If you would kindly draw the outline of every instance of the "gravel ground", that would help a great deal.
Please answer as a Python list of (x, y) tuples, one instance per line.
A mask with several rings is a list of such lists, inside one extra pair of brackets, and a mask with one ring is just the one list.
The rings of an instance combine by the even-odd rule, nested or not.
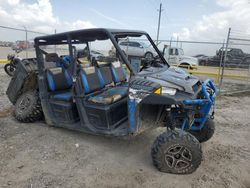
[(250, 121), (248, 117), (250, 110), (250, 96), (245, 95), (236, 97), (222, 97), (217, 100), (215, 121), (216, 125), (216, 131), (214, 137), (206, 143), (202, 144), (203, 154), (203, 160), (201, 165), (197, 171), (189, 175), (175, 175), (158, 172), (153, 166), (151, 161), (150, 150), (152, 144), (157, 135), (164, 131), (164, 129), (158, 129), (144, 134), (129, 141), (113, 138), (109, 138), (89, 135), (64, 129), (50, 127), (42, 122), (26, 124), (17, 122), (9, 113), (11, 106), (5, 94), (8, 83), (10, 79), (3, 71), (0, 64), (0, 187), (15, 187), (19, 188), (38, 187), (114, 187), (142, 187), (146, 188), (157, 187), (167, 188), (181, 187), (186, 188), (207, 187), (225, 188), (229, 187), (234, 188), (250, 188)]

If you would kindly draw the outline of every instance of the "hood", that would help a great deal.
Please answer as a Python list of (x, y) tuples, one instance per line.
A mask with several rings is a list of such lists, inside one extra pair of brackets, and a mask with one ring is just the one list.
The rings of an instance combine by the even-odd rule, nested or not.
[[(194, 94), (194, 86), (198, 83), (200, 83), (199, 79), (195, 76), (191, 75), (182, 69), (175, 67), (169, 67), (169, 68), (163, 71), (158, 72), (150, 74), (151, 75), (146, 76), (145, 72), (143, 70), (144, 74), (144, 78), (157, 83), (164, 87), (168, 87), (178, 89), (179, 91), (183, 91), (192, 94)], [(151, 71), (149, 72), (153, 72), (155, 71), (151, 70), (156, 68), (150, 67)]]

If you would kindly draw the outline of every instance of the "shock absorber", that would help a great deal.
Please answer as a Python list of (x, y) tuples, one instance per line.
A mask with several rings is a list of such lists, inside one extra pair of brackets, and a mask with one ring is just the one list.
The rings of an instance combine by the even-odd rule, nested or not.
[(174, 130), (176, 126), (175, 118), (174, 117), (172, 113), (172, 109), (170, 108), (166, 109), (167, 112), (166, 121), (166, 123), (165, 121), (166, 125), (166, 126), (168, 130)]

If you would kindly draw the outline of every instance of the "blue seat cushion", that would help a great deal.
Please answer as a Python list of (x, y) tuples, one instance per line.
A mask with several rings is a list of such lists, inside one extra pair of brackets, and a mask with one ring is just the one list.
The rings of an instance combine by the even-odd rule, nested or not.
[(48, 87), (49, 91), (53, 91), (51, 92), (66, 90), (72, 87), (73, 82), (72, 78), (67, 70), (61, 67), (57, 67), (55, 68), (51, 68), (46, 70), (47, 75)]
[(105, 87), (105, 83), (101, 73), (99, 69), (96, 67), (95, 67), (91, 66), (93, 67), (88, 67), (81, 69), (80, 73), (81, 77), (82, 84), (84, 89), (84, 93), (87, 94), (103, 89)]
[(94, 103), (103, 104), (111, 104), (127, 96), (127, 87), (113, 87), (115, 88), (111, 88), (105, 91), (100, 94), (93, 96), (92, 96), (87, 100)]
[(111, 64), (111, 70), (113, 77), (115, 83), (118, 83), (126, 81), (126, 72), (121, 62), (117, 61), (112, 63)]
[(60, 92), (62, 93), (57, 93), (53, 95), (52, 96), (53, 100), (54, 99), (65, 101), (71, 101), (73, 97), (72, 93), (70, 92)]

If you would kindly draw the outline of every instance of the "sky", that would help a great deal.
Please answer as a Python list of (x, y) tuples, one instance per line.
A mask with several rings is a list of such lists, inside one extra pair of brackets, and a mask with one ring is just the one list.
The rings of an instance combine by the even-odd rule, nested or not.
[[(160, 39), (180, 38), (178, 40), (215, 41), (221, 42), (226, 38), (227, 32), (229, 27), (245, 33), (250, 33), (250, 5), (249, 0), (157, 0), (68, 0), (0, 0), (0, 25), (8, 26), (22, 29), (25, 25), (26, 29), (47, 33), (60, 32), (79, 29), (99, 27), (143, 30), (149, 33), (154, 40), (156, 38), (158, 19), (158, 10), (161, 2), (163, 10), (162, 14), (160, 34)], [(23, 33), (18, 33), (13, 31), (5, 30), (0, 28), (0, 40), (14, 40), (19, 37), (23, 37)], [(30, 38), (34, 37), (29, 35)]]

